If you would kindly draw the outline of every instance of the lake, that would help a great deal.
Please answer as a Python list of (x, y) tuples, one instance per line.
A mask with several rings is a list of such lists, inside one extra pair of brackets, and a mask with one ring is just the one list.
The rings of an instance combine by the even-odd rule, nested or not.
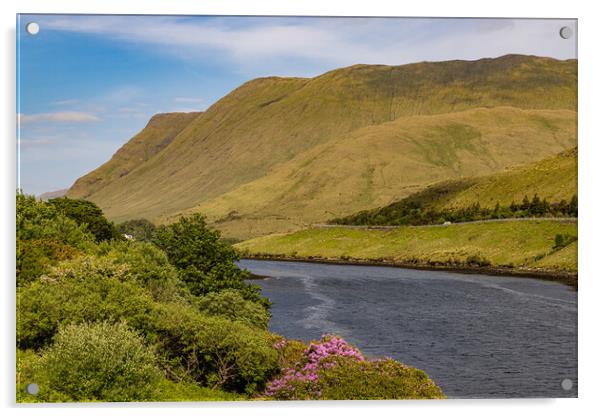
[[(261, 286), (263, 294), (273, 302), (270, 330), (290, 338), (306, 341), (319, 338), (324, 334), (337, 334), (359, 347), (368, 356), (388, 356), (425, 371), (450, 398), (559, 397), (577, 397), (577, 292), (570, 287), (559, 283), (533, 279), (371, 266), (336, 265), (296, 262), (240, 260), (239, 266), (255, 274), (270, 278), (251, 282)], [(566, 390), (561, 386), (564, 379), (572, 380), (572, 388)]]

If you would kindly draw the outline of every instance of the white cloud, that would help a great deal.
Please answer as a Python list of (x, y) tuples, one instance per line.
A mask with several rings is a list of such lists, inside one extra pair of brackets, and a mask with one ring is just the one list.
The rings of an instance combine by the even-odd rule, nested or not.
[(98, 35), (137, 45), (152, 45), (155, 50), (175, 54), (184, 59), (207, 58), (214, 60), (226, 58), (242, 67), (260, 67), (274, 71), (284, 66), (292, 69), (300, 67), (302, 61), (325, 65), (331, 68), (358, 63), (400, 64), (424, 60), (469, 59), (498, 56), (509, 53), (521, 53), (550, 56), (562, 59), (577, 57), (575, 42), (562, 40), (557, 34), (561, 25), (575, 26), (574, 20), (514, 19), (343, 18), (285, 18), (251, 17), (191, 18), (167, 16), (47, 16), (42, 23), (47, 30), (59, 30)]
[(18, 114), (18, 122), (21, 123), (50, 122), (67, 123), (93, 122), (101, 120), (95, 115), (90, 113), (73, 111), (67, 111), (63, 112), (40, 113), (34, 114)]

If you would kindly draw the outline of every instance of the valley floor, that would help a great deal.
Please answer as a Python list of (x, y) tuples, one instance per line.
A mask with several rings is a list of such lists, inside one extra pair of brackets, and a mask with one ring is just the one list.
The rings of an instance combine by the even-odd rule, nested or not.
[(400, 227), (393, 229), (378, 229), (335, 227), (315, 227), (287, 234), (275, 234), (238, 243), (235, 247), (247, 258), (271, 258), (341, 263), (390, 265), (404, 267), (448, 269), (470, 272), (531, 276), (561, 281), (577, 286), (577, 223), (573, 221), (559, 221), (555, 219), (539, 219), (541, 220), (467, 223), (436, 227)]

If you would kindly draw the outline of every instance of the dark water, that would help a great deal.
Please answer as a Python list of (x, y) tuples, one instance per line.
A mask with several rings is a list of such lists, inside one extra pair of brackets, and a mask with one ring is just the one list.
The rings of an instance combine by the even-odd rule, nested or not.
[[(309, 341), (327, 333), (338, 334), (356, 345), (368, 356), (389, 356), (426, 371), (442, 388), (449, 397), (485, 398), (514, 397), (577, 397), (577, 292), (565, 285), (533, 279), (477, 275), (380, 267), (312, 264), (314, 263), (242, 260), (239, 265), (253, 273), (271, 278), (253, 282), (261, 285), (263, 294), (273, 301), (271, 330), (287, 337)], [(566, 378), (573, 382), (572, 389), (565, 391), (560, 384)]]

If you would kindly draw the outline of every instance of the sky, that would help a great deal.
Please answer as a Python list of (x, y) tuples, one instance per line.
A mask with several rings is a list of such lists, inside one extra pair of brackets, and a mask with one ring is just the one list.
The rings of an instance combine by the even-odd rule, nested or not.
[[(575, 20), (378, 18), (275, 17), (40, 15), (18, 15), (17, 20), (17, 93), (18, 187), (31, 195), (70, 187), (76, 179), (106, 162), (119, 148), (144, 127), (154, 113), (204, 110), (244, 82), (262, 76), (289, 76), (312, 77), (333, 69), (360, 63), (398, 65), (415, 62), (460, 59), (472, 60), (514, 53), (546, 56), (561, 59), (577, 58), (576, 35), (567, 40), (559, 36), (560, 27), (567, 26), (577, 33)], [(31, 22), (39, 23), (40, 31), (35, 35), (27, 34), (26, 25)]]

